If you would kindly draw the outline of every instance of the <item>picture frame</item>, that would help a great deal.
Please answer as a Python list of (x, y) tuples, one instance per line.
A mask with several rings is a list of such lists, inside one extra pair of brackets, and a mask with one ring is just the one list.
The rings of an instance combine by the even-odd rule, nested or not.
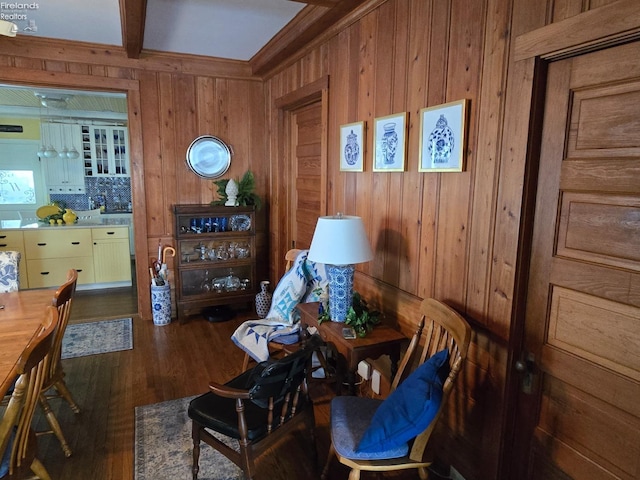
[(374, 121), (373, 149), (374, 153), (373, 158), (373, 171), (378, 172), (402, 172), (405, 170), (407, 139), (407, 112), (404, 112), (377, 118)]
[(463, 99), (457, 101), (426, 108), (420, 110), (419, 172), (464, 172), (465, 162), (468, 99)]
[(365, 143), (366, 126), (364, 121), (357, 122), (346, 124), (340, 126), (340, 171), (347, 171), (360, 172), (364, 171)]

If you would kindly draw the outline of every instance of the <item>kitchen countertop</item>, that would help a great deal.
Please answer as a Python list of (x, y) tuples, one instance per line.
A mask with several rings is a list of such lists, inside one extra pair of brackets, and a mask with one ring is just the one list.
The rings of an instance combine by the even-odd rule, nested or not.
[(26, 221), (18, 220), (0, 220), (0, 229), (5, 230), (60, 229), (87, 228), (105, 228), (115, 226), (130, 226), (133, 221), (129, 218), (109, 218), (105, 218), (102, 217), (93, 219), (79, 219), (77, 223), (72, 224), (54, 225), (45, 224), (44, 222), (35, 222), (30, 220)]

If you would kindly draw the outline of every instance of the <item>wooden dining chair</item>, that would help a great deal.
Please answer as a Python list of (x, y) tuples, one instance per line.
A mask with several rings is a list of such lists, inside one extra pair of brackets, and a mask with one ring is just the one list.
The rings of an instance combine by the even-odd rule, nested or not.
[[(312, 369), (310, 378), (314, 378), (319, 381), (325, 381), (331, 383), (335, 383), (339, 380), (336, 374), (336, 367), (329, 362), (327, 354), (331, 348), (325, 345), (314, 352), (314, 362), (315, 366)], [(300, 332), (298, 336), (298, 341), (294, 343), (279, 343), (277, 338), (269, 342), (268, 345), (270, 358), (278, 358), (284, 355), (290, 354), (298, 350), (303, 344), (307, 335), (306, 332)], [(300, 249), (289, 249), (285, 255), (285, 273), (289, 271), (297, 257), (304, 250)], [(249, 365), (251, 358), (249, 354), (245, 352), (242, 371), (246, 371)], [(318, 376), (315, 376), (316, 372), (318, 372)], [(332, 352), (335, 358), (335, 352)]]
[(42, 463), (36, 456), (37, 441), (31, 426), (33, 416), (44, 379), (46, 375), (46, 360), (52, 352), (53, 339), (58, 320), (58, 313), (54, 306), (47, 306), (41, 327), (25, 349), (18, 362), (18, 372), (19, 376), (15, 384), (7, 406), (0, 422), (0, 459), (4, 459), (0, 465), (0, 478), (4, 479), (25, 478), (32, 478), (34, 474), (39, 478), (45, 480), (50, 480), (50, 476)]
[(425, 449), (467, 355), (471, 337), (471, 329), (468, 323), (453, 309), (440, 301), (430, 298), (421, 303), (422, 318), (393, 379), (390, 395), (384, 400), (349, 396), (335, 397), (331, 402), (331, 444), (328, 457), (321, 478), (327, 480), (330, 463), (334, 456), (343, 464), (351, 468), (349, 480), (359, 480), (361, 471), (383, 472), (410, 469), (417, 469), (421, 479), (426, 480), (428, 476), (427, 468), (432, 462), (425, 454)]
[(70, 269), (67, 275), (67, 281), (57, 289), (51, 304), (57, 309), (59, 316), (58, 326), (54, 336), (52, 353), (48, 359), (45, 379), (39, 397), (39, 402), (51, 429), (47, 431), (38, 431), (38, 435), (52, 433), (57, 437), (66, 457), (71, 456), (72, 452), (64, 436), (59, 423), (49, 403), (50, 399), (62, 397), (69, 404), (74, 413), (80, 413), (80, 408), (74, 400), (64, 380), (65, 374), (61, 362), (62, 342), (68, 323), (71, 311), (71, 307), (77, 284), (78, 275), (76, 270)]
[[(256, 472), (256, 462), (264, 453), (273, 453), (277, 442), (288, 437), (297, 428), (304, 427), (305, 436), (312, 439), (315, 461), (315, 439), (314, 435), (315, 421), (313, 405), (308, 395), (306, 379), (312, 354), (322, 342), (317, 334), (296, 352), (278, 359), (260, 363), (224, 385), (213, 382), (209, 384), (210, 391), (192, 400), (188, 408), (188, 415), (192, 421), (193, 455), (192, 476), (197, 480), (199, 469), (200, 443), (204, 442), (218, 451), (242, 469), (246, 478), (250, 480)], [(238, 440), (239, 451), (228, 446), (210, 432), (216, 432)]]

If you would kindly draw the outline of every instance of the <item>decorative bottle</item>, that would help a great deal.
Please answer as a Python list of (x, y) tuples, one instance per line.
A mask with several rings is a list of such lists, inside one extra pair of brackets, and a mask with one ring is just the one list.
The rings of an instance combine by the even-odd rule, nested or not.
[(272, 295), (269, 291), (270, 281), (261, 281), (260, 284), (261, 291), (256, 294), (255, 301), (256, 312), (259, 318), (265, 318), (270, 310), (271, 305)]

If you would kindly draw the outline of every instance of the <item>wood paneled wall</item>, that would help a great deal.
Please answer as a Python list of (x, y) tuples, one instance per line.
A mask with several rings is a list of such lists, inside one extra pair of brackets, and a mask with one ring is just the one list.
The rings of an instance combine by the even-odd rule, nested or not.
[[(369, 1), (358, 17), (345, 20), (343, 27), (291, 62), (272, 71), (266, 81), (267, 107), (271, 109), (269, 130), (276, 133), (282, 126), (276, 101), (327, 75), (329, 79), (327, 214), (342, 212), (363, 217), (376, 258), (357, 267), (356, 289), (398, 321), (400, 328), (409, 336), (418, 320), (417, 309), (420, 299), (432, 296), (447, 302), (466, 314), (476, 329), (473, 347), (454, 399), (448, 410), (448, 430), (441, 432), (440, 457), (456, 466), (468, 480), (494, 478), (500, 468), (501, 428), (505, 421), (505, 389), (518, 260), (523, 241), (521, 226), (532, 98), (531, 82), (508, 83), (509, 71), (530, 72), (534, 63), (516, 65), (511, 55), (515, 36), (611, 2), (570, 0), (537, 2), (515, 0), (453, 1), (425, 0)], [(419, 109), (465, 98), (470, 100), (465, 172), (459, 173), (418, 173), (420, 125)], [(408, 112), (409, 124), (405, 173), (373, 173), (373, 119), (400, 112)], [(339, 126), (365, 120), (367, 128), (364, 172), (339, 171)], [(277, 154), (281, 133), (271, 137), (272, 172), (282, 171), (285, 166)], [(274, 216), (270, 226), (271, 239), (287, 237), (286, 222)], [(279, 260), (288, 246), (284, 243), (272, 252), (271, 265), (274, 279), (282, 274)], [(287, 200), (280, 197), (281, 187), (271, 191), (272, 205)]]
[[(239, 176), (250, 168), (272, 213), (286, 200), (286, 186), (279, 182), (283, 166), (277, 147), (281, 116), (276, 101), (323, 78), (329, 77), (327, 203), (327, 213), (342, 212), (363, 216), (376, 258), (358, 268), (357, 289), (397, 319), (401, 329), (410, 335), (416, 323), (419, 300), (430, 295), (448, 302), (469, 317), (476, 331), (469, 359), (448, 412), (448, 424), (439, 437), (441, 458), (454, 464), (468, 480), (496, 478), (500, 469), (500, 455), (508, 439), (503, 437), (506, 368), (516, 285), (530, 116), (533, 60), (516, 62), (512, 55), (514, 37), (616, 1), (612, 0), (474, 0), (369, 0), (295, 57), (271, 68), (265, 79), (253, 78), (247, 63), (147, 52), (138, 59), (127, 59), (123, 49), (26, 38), (0, 38), (0, 81), (76, 88), (117, 90), (129, 92), (134, 205), (141, 316), (150, 318), (146, 260), (156, 255), (158, 242), (173, 244), (172, 203), (207, 203), (215, 197), (211, 182), (197, 178), (188, 171), (184, 158), (189, 142), (201, 134), (215, 134), (232, 145), (235, 153), (229, 176)], [(466, 170), (461, 173), (418, 173), (419, 109), (463, 98), (470, 100)], [(405, 173), (372, 173), (372, 121), (377, 117), (404, 111), (409, 113), (407, 161)], [(362, 173), (338, 171), (339, 125), (364, 120), (368, 128), (365, 169)], [(271, 252), (271, 280), (278, 280), (285, 246)], [(269, 234), (272, 239), (282, 238), (285, 219), (271, 215)]]
[(127, 59), (123, 51), (111, 51), (92, 46), (19, 37), (10, 40), (3, 37), (0, 41), (0, 81), (21, 84), (95, 90), (116, 90), (128, 93), (133, 206), (140, 313), (143, 318), (151, 319), (148, 266), (151, 259), (156, 257), (158, 244), (175, 246), (172, 205), (178, 203), (208, 203), (216, 198), (216, 189), (211, 181), (199, 178), (188, 169), (185, 160), (186, 151), (191, 141), (202, 134), (215, 135), (229, 144), (233, 151), (232, 165), (225, 176), (238, 178), (250, 169), (255, 173), (258, 194), (267, 196), (269, 181), (269, 166), (267, 162), (263, 86), (260, 79), (252, 77), (246, 62), (204, 60), (200, 57), (157, 55), (139, 60)]

